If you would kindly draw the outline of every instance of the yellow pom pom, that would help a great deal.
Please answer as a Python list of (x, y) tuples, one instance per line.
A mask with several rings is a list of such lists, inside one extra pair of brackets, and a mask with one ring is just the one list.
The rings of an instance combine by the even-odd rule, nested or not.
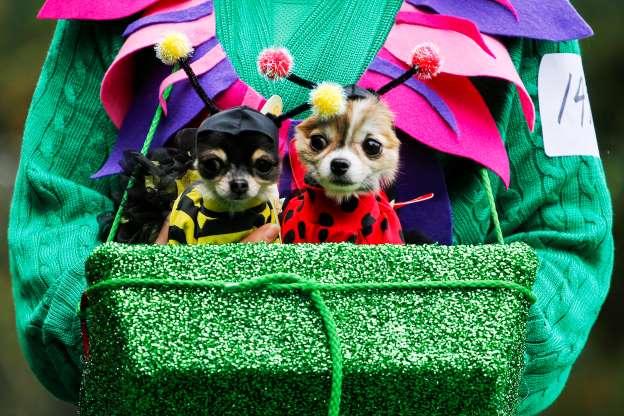
[(171, 32), (173, 33), (166, 34), (162, 40), (155, 45), (155, 50), (157, 58), (167, 65), (172, 65), (181, 60), (187, 58), (192, 54), (194, 50), (190, 40), (184, 33), (176, 32)]
[(342, 86), (332, 82), (324, 82), (320, 84), (310, 92), (310, 104), (314, 113), (315, 114), (322, 118), (328, 118), (343, 114), (346, 111), (347, 101), (346, 95)]

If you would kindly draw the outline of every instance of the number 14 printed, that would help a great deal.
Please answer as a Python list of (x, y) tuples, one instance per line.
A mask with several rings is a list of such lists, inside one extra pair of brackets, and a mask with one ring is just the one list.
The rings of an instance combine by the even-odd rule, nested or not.
[[(581, 103), (581, 112), (580, 125), (584, 126), (585, 121), (586, 107), (586, 100), (587, 96), (585, 92), (585, 80), (583, 75), (580, 75), (578, 82), (578, 86), (575, 94), (572, 99), (575, 104)], [(558, 124), (561, 124), (568, 103), (568, 99), (570, 94), (570, 90), (573, 80), (573, 74), (569, 72), (568, 79), (558, 116)], [(588, 122), (590, 125), (593, 123), (593, 119), (588, 111), (590, 115), (588, 118)], [(573, 111), (578, 109), (574, 109)]]
[(545, 153), (550, 157), (571, 156), (599, 156), (598, 148), (584, 72), (580, 55), (561, 52), (560, 54), (548, 54), (543, 57), (539, 68), (538, 89), (539, 108)]

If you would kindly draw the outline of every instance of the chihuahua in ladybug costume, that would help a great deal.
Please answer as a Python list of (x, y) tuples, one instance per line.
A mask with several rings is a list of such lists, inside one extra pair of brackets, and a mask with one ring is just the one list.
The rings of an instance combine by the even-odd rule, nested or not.
[(293, 173), (298, 190), (284, 205), (281, 218), (283, 243), (349, 242), (359, 244), (404, 244), (404, 239), (399, 219), (384, 190), (393, 184), (399, 167), (399, 154), (400, 142), (394, 131), (394, 116), (380, 97), (413, 76), (429, 80), (440, 72), (440, 58), (434, 45), (423, 45), (415, 49), (411, 68), (376, 91), (364, 89), (354, 85), (345, 87), (329, 82), (316, 84), (291, 73), (292, 59), (285, 49), (269, 49), (262, 52), (258, 62), (259, 71), (269, 79), (285, 78), (311, 90), (309, 102), (297, 107), (298, 111), (311, 109), (314, 113), (298, 125), (290, 154)]
[(330, 118), (313, 115), (302, 122), (297, 128), (294, 143), (296, 157), (304, 171), (304, 183), (300, 193), (285, 204), (282, 219), (282, 234), (285, 242), (351, 242), (359, 244), (403, 243), (401, 224), (383, 189), (392, 184), (398, 170), (400, 142), (393, 129), (393, 115), (377, 96), (356, 87), (350, 87), (345, 112)]

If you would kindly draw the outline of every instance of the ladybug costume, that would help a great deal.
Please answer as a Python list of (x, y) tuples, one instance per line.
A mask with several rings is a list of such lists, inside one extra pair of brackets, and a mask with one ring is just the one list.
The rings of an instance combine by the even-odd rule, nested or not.
[(307, 184), (284, 204), (281, 221), (283, 243), (302, 243), (349, 242), (359, 244), (403, 244), (404, 242), (400, 221), (398, 217), (383, 191), (353, 197), (340, 203), (327, 196), (322, 188)]

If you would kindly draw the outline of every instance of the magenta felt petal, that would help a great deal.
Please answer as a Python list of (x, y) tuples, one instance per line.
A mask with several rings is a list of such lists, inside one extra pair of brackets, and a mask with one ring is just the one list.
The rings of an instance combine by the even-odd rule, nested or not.
[[(422, 95), (438, 113), (443, 120), (458, 134), (458, 128), (455, 118), (448, 107), (435, 92), (428, 88), (425, 82), (413, 77), (404, 82), (404, 85), (410, 88), (414, 91)], [(369, 66), (368, 70), (380, 73), (391, 78), (399, 78), (405, 71), (406, 67), (399, 62), (391, 63), (377, 56)]]
[(185, 33), (189, 38), (192, 44), (196, 46), (215, 36), (215, 26), (214, 13), (195, 21), (180, 23), (168, 23), (152, 25), (141, 29), (129, 36), (103, 78), (101, 90), (101, 100), (108, 115), (116, 126), (120, 127), (133, 99), (133, 80), (134, 68), (132, 58), (133, 54), (147, 47), (151, 47), (161, 39), (164, 33), (175, 31)]
[[(468, 78), (443, 74), (426, 84), (438, 94), (451, 109), (456, 118), (460, 132), (459, 138), (431, 107), (428, 101), (405, 86), (399, 86), (382, 97), (396, 115), (396, 126), (423, 144), (442, 152), (470, 159), (495, 172), (508, 187), (510, 176), (508, 157), (501, 137), (495, 122), (486, 104)], [(360, 82), (359, 86), (375, 89), (388, 82), (389, 78), (372, 71), (367, 71)]]
[(139, 12), (156, 3), (162, 0), (116, 0), (112, 1), (100, 0), (47, 0), (40, 10), (37, 17), (41, 19), (67, 19), (90, 20), (112, 20), (127, 17)]
[[(499, 78), (514, 83), (519, 94), (524, 114), (530, 129), (532, 130), (535, 122), (535, 111), (533, 103), (505, 47), (498, 40), (483, 34), (483, 39), (495, 56), (490, 55), (471, 39), (463, 34), (453, 31), (404, 23), (395, 25), (388, 36), (385, 47), (392, 55), (404, 63), (410, 64), (414, 46), (420, 43), (431, 42), (438, 46), (443, 60), (442, 69), (443, 73), (472, 77), (481, 76)], [(425, 16), (431, 16), (416, 10), (413, 6), (407, 6), (415, 13), (419, 13)]]

